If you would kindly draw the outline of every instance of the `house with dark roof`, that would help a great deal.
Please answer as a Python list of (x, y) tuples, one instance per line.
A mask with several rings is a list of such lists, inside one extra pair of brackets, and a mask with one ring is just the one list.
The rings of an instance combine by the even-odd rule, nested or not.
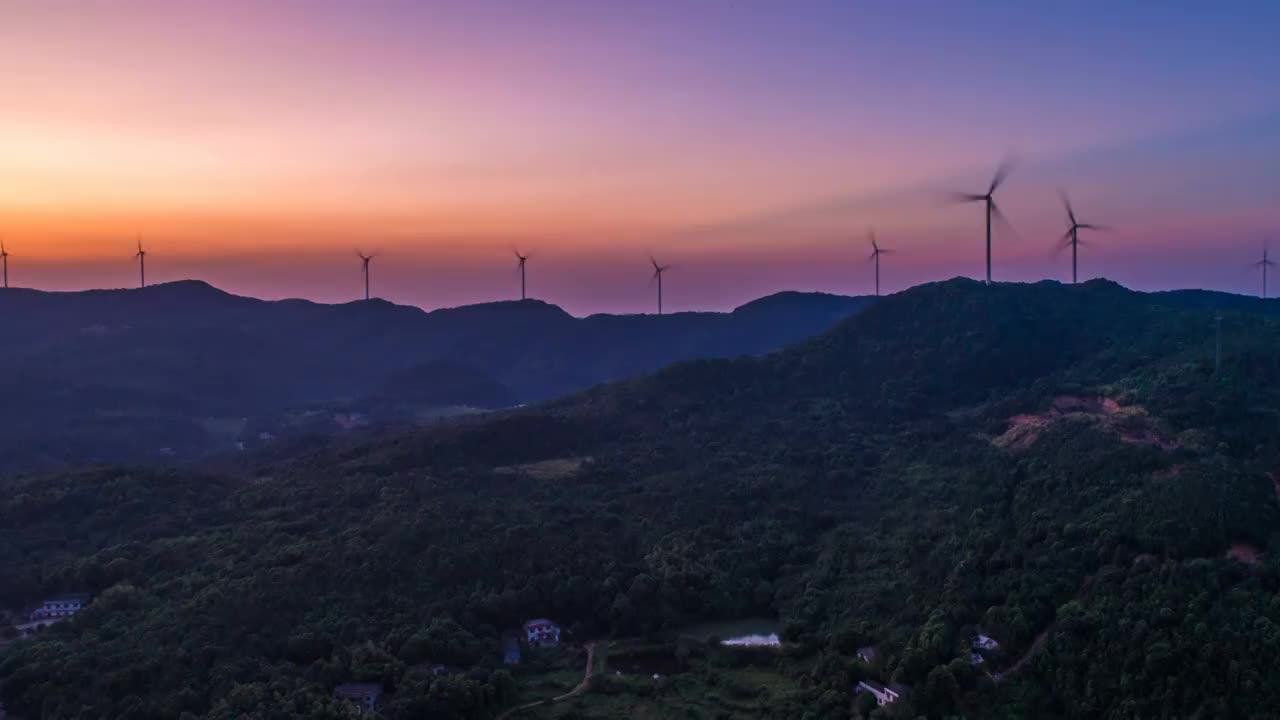
[(335, 699), (348, 701), (355, 705), (362, 712), (380, 712), (383, 706), (384, 687), (380, 684), (374, 683), (348, 683), (338, 685), (332, 693)]
[(859, 659), (868, 664), (873, 663), (876, 657), (876, 652), (874, 646), (867, 646), (857, 648), (856, 655)]
[(549, 619), (535, 619), (525, 623), (524, 628), (527, 644), (531, 647), (538, 647), (546, 645), (557, 645), (560, 640), (560, 627)]

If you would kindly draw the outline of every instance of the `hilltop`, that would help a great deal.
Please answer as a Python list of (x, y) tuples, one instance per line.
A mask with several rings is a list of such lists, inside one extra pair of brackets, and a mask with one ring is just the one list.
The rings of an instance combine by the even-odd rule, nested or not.
[[(556, 617), (578, 638), (633, 638), (665, 661), (670, 681), (603, 677), (568, 706), (535, 706), (519, 718), (607, 718), (619, 706), (655, 717), (864, 717), (873, 711), (849, 695), (857, 680), (901, 683), (913, 689), (887, 716), (1020, 718), (1239, 717), (1280, 705), (1270, 674), (1280, 659), (1280, 479), (1280, 321), (1249, 303), (1211, 311), (1105, 282), (990, 286), (957, 280), (926, 285), (884, 299), (817, 336), (765, 356), (692, 361), (546, 403), (373, 438), (349, 437), (233, 473), (112, 468), (10, 481), (0, 511), (0, 601), (16, 604), (55, 590), (88, 589), (99, 598), (89, 610), (0, 660), (0, 699), (16, 712), (47, 717), (338, 717), (328, 693), (338, 681), (378, 681), (395, 691), (385, 713), (398, 717), (490, 718), (550, 682), (546, 667), (500, 668), (500, 634), (532, 617)], [(786, 649), (738, 656), (677, 638), (689, 624), (764, 616), (778, 618)], [(971, 640), (980, 632), (999, 641), (973, 665)], [(1215, 369), (1215, 313), (1222, 312), (1222, 366)], [(420, 670), (427, 661), (456, 669), (441, 679)], [(856, 659), (864, 646), (876, 649), (871, 664)]]
[(378, 300), (328, 305), (299, 300), (265, 301), (232, 295), (202, 282), (184, 281), (138, 289), (56, 293), (22, 290), (0, 291), (0, 312), (6, 319), (6, 371), (0, 378), (0, 458), (0, 469), (62, 462), (191, 458), (215, 451), (263, 444), (265, 439), (305, 433), (330, 434), (352, 426), (407, 425), (441, 415), (529, 403), (654, 370), (680, 360), (766, 353), (814, 334), (868, 305), (870, 299), (799, 293), (782, 293), (728, 313), (573, 317), (556, 306), (535, 300), (498, 302), (427, 312)]

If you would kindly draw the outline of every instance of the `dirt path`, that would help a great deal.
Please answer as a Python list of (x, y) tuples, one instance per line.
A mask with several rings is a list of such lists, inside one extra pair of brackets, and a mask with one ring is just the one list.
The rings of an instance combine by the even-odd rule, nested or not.
[(1053, 626), (1051, 625), (1039, 634), (1025, 653), (1012, 665), (997, 677), (993, 677), (994, 681), (998, 683), (1019, 671), (1046, 643)]
[[(993, 680), (998, 683), (1017, 672), (1038, 652), (1043, 648), (1047, 641), (1049, 635), (1057, 624), (1056, 619), (1033, 640), (1030, 647), (1009, 667), (997, 676), (992, 674)], [(1096, 578), (1096, 574), (1091, 574), (1084, 579), (1076, 596), (1088, 605), (1088, 594), (1092, 587)]]
[(594, 673), (594, 659), (595, 643), (589, 643), (585, 645), (587, 652), (586, 666), (583, 679), (580, 683), (568, 692), (560, 696), (553, 698), (553, 702), (558, 702), (571, 697), (579, 695), (587, 691), (589, 687), (590, 681)]
[(559, 702), (585, 693), (589, 688), (591, 679), (594, 673), (595, 643), (587, 643), (585, 647), (587, 654), (586, 666), (582, 681), (568, 692), (552, 698), (548, 701), (542, 700), (524, 704), (509, 709), (500, 714), (495, 720), (503, 720), (518, 712), (545, 704)]

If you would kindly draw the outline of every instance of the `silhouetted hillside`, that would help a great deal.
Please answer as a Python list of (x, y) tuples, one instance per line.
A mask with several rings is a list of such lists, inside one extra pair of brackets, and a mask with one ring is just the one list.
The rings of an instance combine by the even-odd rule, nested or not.
[(184, 281), (140, 289), (55, 293), (21, 290), (0, 291), (0, 316), (5, 317), (6, 371), (0, 378), (0, 414), (0, 467), (42, 462), (178, 457), (255, 443), (291, 431), (323, 432), (365, 422), (406, 421), (450, 407), (491, 408), (546, 399), (604, 382), (638, 375), (680, 360), (765, 353), (817, 333), (865, 306), (869, 299), (793, 293), (762, 300), (769, 312), (685, 313), (663, 316), (594, 316), (580, 320), (540, 300), (500, 302), (427, 312), (378, 300), (330, 306), (298, 300), (269, 302), (227, 294), (202, 282)]
[[(1280, 655), (1280, 435), (1280, 321), (1266, 313), (1223, 311), (1220, 366), (1212, 312), (1107, 283), (1014, 285), (952, 280), (892, 295), (812, 339), (768, 356), (694, 361), (555, 401), (372, 438), (348, 436), (232, 474), (110, 469), (8, 480), (0, 504), (0, 601), (14, 606), (54, 591), (88, 590), (98, 597), (91, 609), (10, 651), (0, 664), (0, 699), (21, 715), (47, 717), (341, 717), (329, 696), (338, 682), (375, 681), (389, 688), (388, 718), (491, 719), (575, 668), (537, 657), (513, 670), (502, 667), (501, 634), (532, 617), (554, 617), (577, 639), (608, 637), (610, 655), (630, 642), (665, 662), (662, 676), (608, 673), (570, 704), (534, 707), (524, 717), (605, 719), (637, 704), (664, 709), (653, 716), (1023, 718), (1265, 717), (1280, 701), (1272, 676)], [(777, 618), (786, 649), (752, 655), (681, 637), (691, 624), (762, 616)], [(850, 693), (859, 680), (907, 684), (912, 692), (887, 711)], [(973, 655), (978, 632), (999, 642)], [(436, 662), (450, 666), (441, 678), (423, 670)]]

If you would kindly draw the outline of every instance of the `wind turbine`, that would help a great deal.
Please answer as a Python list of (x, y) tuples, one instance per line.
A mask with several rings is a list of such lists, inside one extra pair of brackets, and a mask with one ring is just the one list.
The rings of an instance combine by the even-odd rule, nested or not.
[(1072, 253), (1072, 283), (1076, 284), (1078, 280), (1078, 247), (1080, 243), (1078, 231), (1082, 229), (1089, 230), (1104, 231), (1110, 229), (1103, 226), (1078, 222), (1068, 198), (1065, 192), (1061, 191), (1059, 193), (1068, 216), (1069, 226), (1067, 230), (1060, 239), (1060, 248), (1071, 247)]
[(657, 301), (658, 315), (663, 315), (663, 298), (662, 279), (663, 273), (671, 268), (671, 266), (660, 265), (651, 255), (650, 259), (654, 270), (651, 280), (651, 284), (656, 281), (657, 287)]
[(513, 248), (513, 252), (518, 261), (518, 268), (521, 280), (521, 300), (526, 300), (526, 264), (529, 257), (520, 253), (519, 249)]
[(874, 231), (868, 231), (869, 239), (872, 249), (869, 260), (874, 262), (875, 268), (875, 294), (878, 298), (880, 294), (880, 257), (882, 254), (891, 253), (892, 249), (881, 248), (878, 244)]
[(992, 262), (992, 216), (1008, 224), (1007, 220), (994, 201), (994, 193), (1004, 181), (1011, 167), (1010, 162), (1007, 160), (998, 167), (986, 192), (981, 194), (959, 193), (955, 195), (956, 200), (963, 202), (983, 202), (985, 206), (986, 228), (986, 283), (990, 284), (992, 280), (991, 266)]
[(365, 299), (367, 302), (370, 298), (370, 293), (369, 270), (370, 262), (377, 254), (365, 255), (362, 251), (357, 249), (356, 254), (362, 261), (362, 265), (364, 280)]
[(1255, 267), (1260, 267), (1262, 275), (1262, 298), (1265, 299), (1268, 297), (1268, 272), (1269, 268), (1277, 264), (1269, 259), (1269, 247), (1264, 244), (1262, 259), (1254, 264)]
[(140, 280), (140, 288), (146, 288), (145, 275), (145, 259), (146, 253), (141, 243), (140, 238), (137, 238), (137, 251), (135, 255), (139, 262)]
[(9, 254), (4, 246), (3, 239), (0, 237), (0, 272), (3, 276), (3, 288), (7, 289), (10, 286), (8, 285), (7, 266)]

